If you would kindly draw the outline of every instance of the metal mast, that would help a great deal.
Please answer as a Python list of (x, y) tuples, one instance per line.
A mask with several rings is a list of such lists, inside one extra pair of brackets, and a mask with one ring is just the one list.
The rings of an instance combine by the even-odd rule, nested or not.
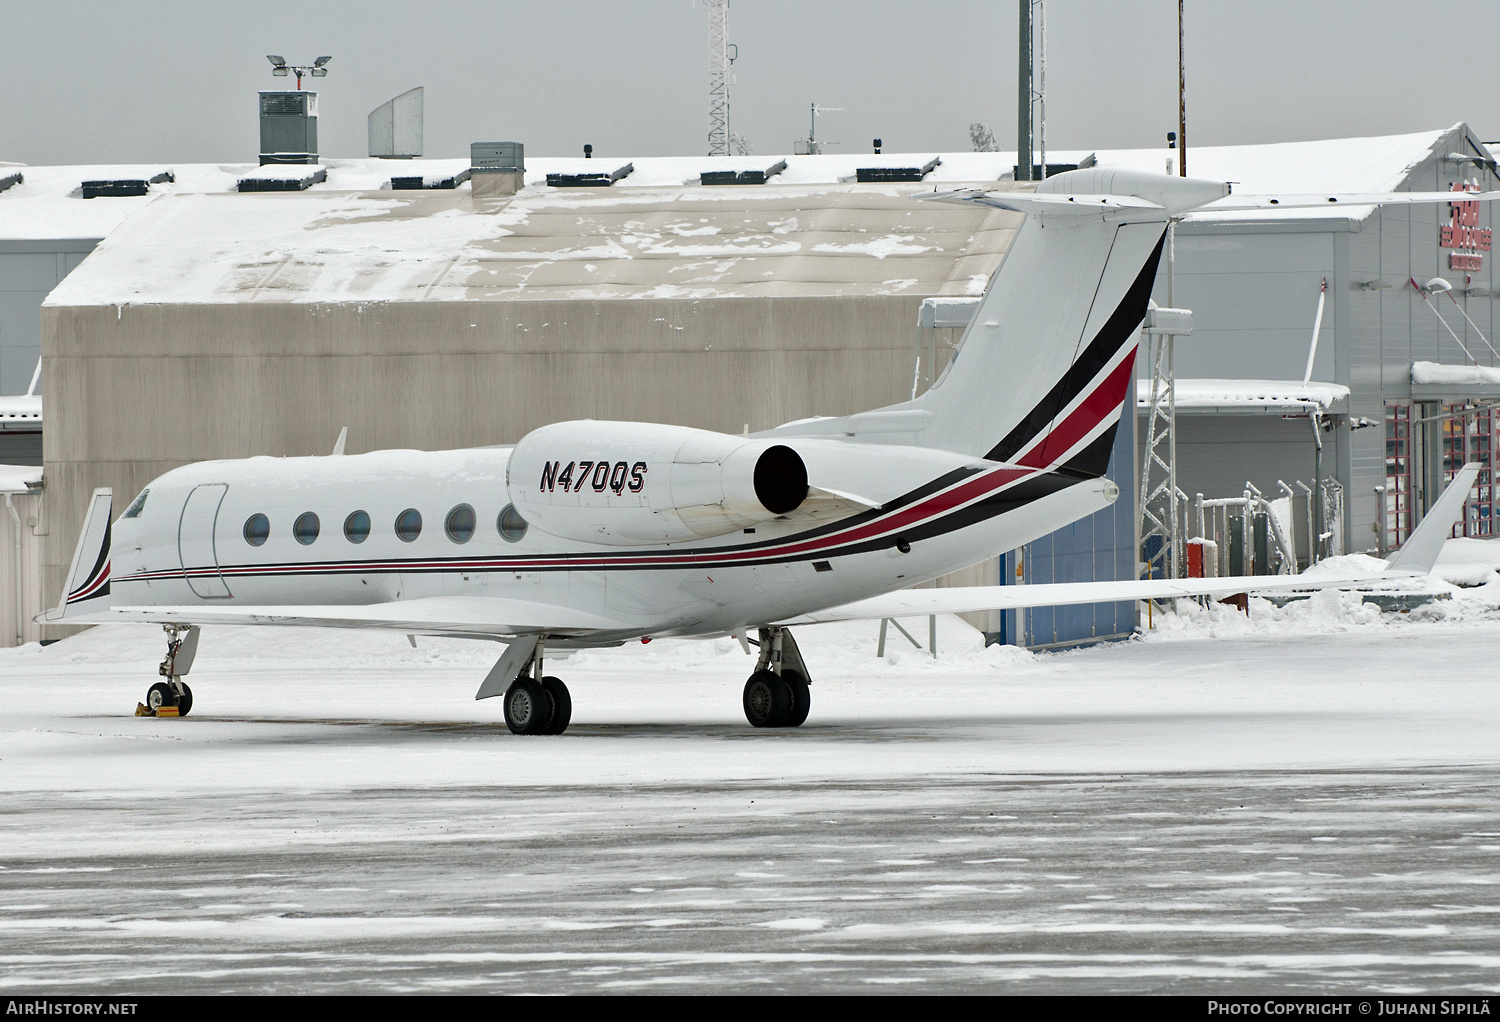
[(1033, 0), (1019, 0), (1018, 107), (1018, 123), (1016, 181), (1031, 181), (1033, 144), (1032, 121), (1033, 100), (1032, 61), (1033, 51), (1032, 12), (1031, 8)]
[(710, 156), (727, 156), (731, 154), (729, 92), (730, 47), (727, 24), (729, 0), (705, 0), (709, 15), (709, 77), (710, 123), (708, 138)]
[(1183, 16), (1183, 0), (1179, 0), (1179, 40), (1179, 149), (1179, 176), (1187, 177), (1187, 140), (1185, 106), (1185, 78)]

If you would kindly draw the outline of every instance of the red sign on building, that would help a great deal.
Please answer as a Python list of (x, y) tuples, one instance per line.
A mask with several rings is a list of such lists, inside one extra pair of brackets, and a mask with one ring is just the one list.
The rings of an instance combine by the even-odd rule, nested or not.
[[(1450, 223), (1440, 227), (1439, 247), (1458, 250), (1449, 253), (1449, 270), (1472, 272), (1482, 270), (1483, 253), (1491, 250), (1492, 240), (1492, 230), (1479, 226), (1479, 203), (1475, 201), (1456, 201), (1449, 204), (1451, 213)], [(1480, 190), (1477, 182), (1455, 182), (1450, 189), (1455, 192), (1476, 192)]]

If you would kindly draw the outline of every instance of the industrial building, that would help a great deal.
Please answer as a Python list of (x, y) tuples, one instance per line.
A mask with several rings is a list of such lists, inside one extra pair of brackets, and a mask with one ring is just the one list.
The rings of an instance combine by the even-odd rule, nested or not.
[[(100, 485), (126, 496), (174, 465), (214, 458), (325, 453), (346, 425), (349, 451), (508, 444), (542, 423), (572, 418), (643, 419), (738, 433), (813, 415), (838, 415), (903, 400), (944, 364), (963, 326), (918, 324), (925, 298), (976, 296), (1004, 257), (1020, 215), (919, 201), (923, 193), (960, 186), (1013, 187), (1014, 153), (528, 160), (505, 178), (485, 166), (474, 160), (328, 160), (306, 166), (179, 166), (135, 197), (81, 198), (87, 168), (26, 168), (26, 182), (0, 194), (0, 244), (50, 245), (53, 277), (23, 289), (20, 271), (1, 267), (0, 291), (29, 296), (40, 348), (24, 333), (0, 367), (7, 393), (23, 391), (42, 354), (44, 501), (38, 520), (43, 601), (56, 601), (88, 494)], [(1500, 363), (1492, 348), (1494, 282), (1486, 251), (1443, 247), (1488, 239), (1489, 209), (1338, 207), (1306, 213), (1195, 213), (1176, 227), (1170, 287), (1164, 267), (1155, 301), (1194, 310), (1194, 334), (1177, 342), (1177, 476), (1183, 494), (1223, 497), (1315, 479), (1312, 423), (1319, 425), (1325, 476), (1343, 494), (1334, 553), (1400, 542), (1455, 461), (1490, 455)], [(1235, 181), (1237, 193), (1382, 192), (1495, 186), (1494, 162), (1481, 142), (1464, 126), (1394, 137), (1193, 150), (1193, 175)], [(949, 580), (961, 584), (1119, 577), (1135, 570), (1133, 508), (1118, 508)], [(1133, 605), (1031, 612), (1022, 620), (980, 622), (1005, 640), (1045, 647), (1129, 634)], [(1166, 171), (1163, 150), (1049, 154), (1051, 160)], [(119, 209), (88, 258), (68, 263), (80, 208)], [(1111, 473), (1129, 494), (1140, 463), (1134, 437), (1122, 430)], [(1471, 506), (1471, 531), (1487, 535), (1494, 500), (1487, 472)], [(1320, 293), (1326, 302), (1310, 373), (1305, 372)], [(1307, 560), (1311, 525), (1288, 541)], [(30, 202), (24, 229), (7, 207)], [(1310, 521), (1304, 498), (1289, 517)]]

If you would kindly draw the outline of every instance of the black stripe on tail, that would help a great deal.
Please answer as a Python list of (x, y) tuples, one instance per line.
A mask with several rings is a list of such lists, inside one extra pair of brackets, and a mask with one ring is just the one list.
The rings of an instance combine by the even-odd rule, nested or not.
[[(1161, 238), (1112, 314), (1078, 359), (1068, 368), (1063, 377), (1009, 434), (985, 456), (989, 461), (1008, 462), (1053, 422), (1062, 409), (1077, 398), (1130, 339), (1145, 317), (1165, 243), (1165, 229)], [(1080, 470), (1091, 470), (1098, 457), (1084, 457), (1094, 450), (1096, 443), (1070, 460), (1066, 467), (1071, 470), (1077, 462)], [(1087, 471), (1090, 476), (1102, 476), (1114, 434), (1112, 427), (1104, 435), (1104, 460), (1097, 472)]]

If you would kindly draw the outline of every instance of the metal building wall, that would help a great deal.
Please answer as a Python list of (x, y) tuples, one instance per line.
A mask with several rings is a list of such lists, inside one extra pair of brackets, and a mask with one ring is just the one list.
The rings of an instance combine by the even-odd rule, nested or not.
[[(1130, 427), (1133, 416), (1128, 413), (1117, 432), (1106, 475), (1120, 487), (1120, 496), (1111, 507), (1058, 530), (1026, 546), (1022, 557), (1026, 584), (1081, 582), (1135, 578), (1136, 553), (1135, 520), (1135, 431)], [(1016, 629), (1016, 611), (1006, 612), (1006, 642), (1014, 634), (1029, 648), (1059, 648), (1130, 636), (1136, 627), (1136, 603), (1128, 601), (1085, 605), (1033, 608), (1024, 612), (1024, 629)], [(1013, 561), (1007, 556), (1008, 574), (1014, 576)]]
[[(9, 494), (9, 499), (19, 521), (19, 531), (5, 503), (5, 497), (0, 494), (0, 648), (41, 639), (41, 627), (31, 619), (43, 609), (41, 571), (44, 537), (37, 534), (39, 528), (45, 530), (45, 522), (39, 522), (44, 498), (40, 494)], [(18, 531), (20, 556), (17, 561), (17, 541)], [(19, 607), (17, 600), (19, 584)]]
[[(9, 240), (0, 239), (0, 396), (25, 393), (40, 353), (41, 333), (40, 307), (47, 294), (93, 250), (97, 243), (95, 239)], [(17, 463), (7, 458), (4, 451), (0, 451), (0, 463)]]

